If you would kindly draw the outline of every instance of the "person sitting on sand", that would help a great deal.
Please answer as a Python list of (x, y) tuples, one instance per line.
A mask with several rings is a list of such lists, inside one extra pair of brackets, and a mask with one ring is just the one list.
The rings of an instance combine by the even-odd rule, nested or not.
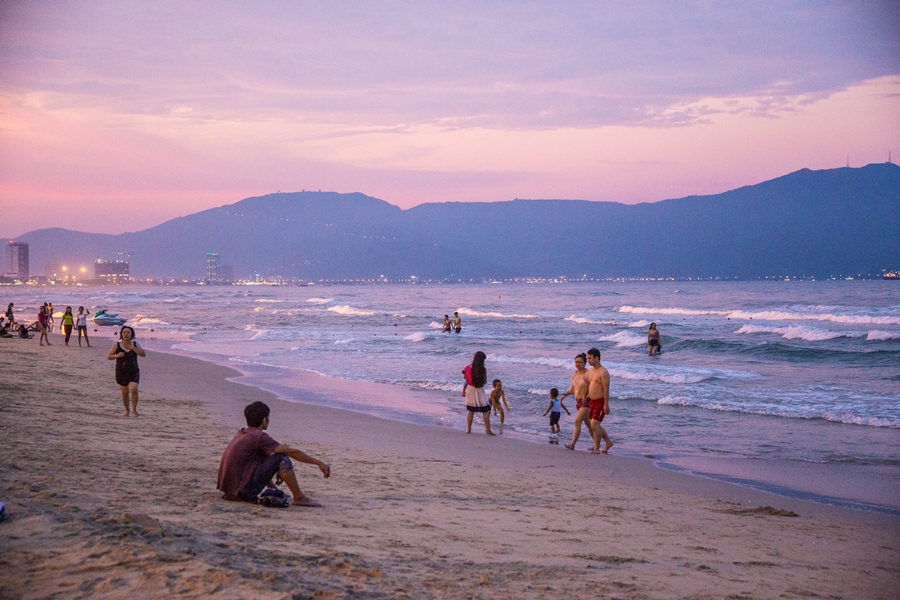
[(4, 322), (4, 318), (0, 317), (0, 337), (7, 338), (13, 337), (9, 331), (9, 324)]
[(265, 432), (270, 423), (270, 409), (264, 402), (256, 401), (245, 407), (244, 411), (247, 427), (239, 430), (224, 452), (219, 467), (217, 488), (223, 492), (226, 500), (254, 502), (266, 486), (273, 487), (272, 478), (277, 476), (288, 485), (293, 495), (292, 505), (315, 507), (322, 506), (304, 494), (299, 487), (291, 459), (318, 466), (326, 479), (330, 477), (330, 466), (297, 449), (278, 443)]
[(493, 409), (494, 416), (497, 416), (499, 410), (500, 422), (502, 426), (505, 421), (505, 416), (504, 409), (501, 403), (506, 406), (506, 410), (510, 410), (506, 398), (505, 393), (503, 389), (501, 380), (495, 379), (492, 384), (494, 389), (489, 393), (488, 398)]
[(34, 329), (27, 328), (23, 325), (19, 325), (18, 334), (19, 338), (24, 339), (29, 339), (33, 338), (33, 333), (29, 333)]

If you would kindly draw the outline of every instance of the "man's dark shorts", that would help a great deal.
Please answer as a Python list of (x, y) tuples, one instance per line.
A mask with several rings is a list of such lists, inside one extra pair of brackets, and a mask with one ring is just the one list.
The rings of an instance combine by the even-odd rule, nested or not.
[(283, 454), (278, 453), (270, 456), (257, 466), (250, 480), (238, 494), (239, 499), (246, 501), (253, 501), (260, 493), (276, 474), (287, 471), (292, 470), (292, 464), (290, 458)]

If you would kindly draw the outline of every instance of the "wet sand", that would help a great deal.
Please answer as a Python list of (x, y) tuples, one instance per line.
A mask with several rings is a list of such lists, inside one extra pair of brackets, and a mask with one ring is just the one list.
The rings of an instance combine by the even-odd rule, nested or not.
[[(0, 339), (0, 495), (12, 516), (0, 528), (0, 597), (185, 597), (334, 598), (540, 598), (554, 596), (632, 598), (811, 597), (892, 598), (900, 582), (900, 517), (826, 506), (660, 469), (647, 460), (575, 452), (481, 433), (393, 422), (353, 412), (281, 401), (266, 392), (226, 380), (240, 374), (224, 367), (159, 352), (142, 359), (141, 418), (125, 418), (105, 339), (90, 350), (63, 346), (60, 337), (52, 334), (53, 347), (42, 348), (34, 341)], [(272, 406), (272, 436), (331, 463), (333, 476), (325, 481), (314, 467), (298, 465), (301, 487), (324, 508), (279, 510), (223, 501), (214, 488), (220, 453), (242, 422), (242, 407), (256, 398)], [(308, 376), (308, 394), (407, 394), (415, 402), (416, 391)]]

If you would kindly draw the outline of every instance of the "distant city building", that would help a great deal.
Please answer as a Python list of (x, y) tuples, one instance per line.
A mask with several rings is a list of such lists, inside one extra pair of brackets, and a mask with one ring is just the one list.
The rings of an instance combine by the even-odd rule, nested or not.
[(131, 281), (129, 262), (120, 260), (107, 260), (97, 259), (94, 264), (95, 278), (105, 283), (121, 283)]
[(219, 282), (222, 280), (221, 276), (219, 254), (210, 252), (206, 254), (206, 282)]
[(234, 282), (234, 266), (231, 264), (224, 264), (221, 268), (221, 276), (223, 281), (230, 282)]
[(6, 274), (13, 277), (17, 277), (21, 279), (26, 279), (30, 276), (29, 269), (29, 247), (27, 243), (16, 242), (10, 241), (7, 250)]

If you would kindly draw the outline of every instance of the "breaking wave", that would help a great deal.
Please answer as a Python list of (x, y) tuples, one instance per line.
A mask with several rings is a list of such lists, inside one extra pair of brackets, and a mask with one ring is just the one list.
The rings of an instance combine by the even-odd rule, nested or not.
[(332, 312), (343, 315), (348, 316), (370, 316), (375, 314), (374, 312), (355, 309), (349, 306), (345, 305), (339, 305), (337, 306), (333, 306), (326, 309), (328, 312)]
[(523, 315), (519, 314), (507, 314), (496, 312), (480, 312), (465, 308), (459, 308), (457, 312), (462, 315), (482, 317), (504, 318), (517, 319), (535, 319), (542, 318), (538, 315), (533, 315), (527, 314)]

